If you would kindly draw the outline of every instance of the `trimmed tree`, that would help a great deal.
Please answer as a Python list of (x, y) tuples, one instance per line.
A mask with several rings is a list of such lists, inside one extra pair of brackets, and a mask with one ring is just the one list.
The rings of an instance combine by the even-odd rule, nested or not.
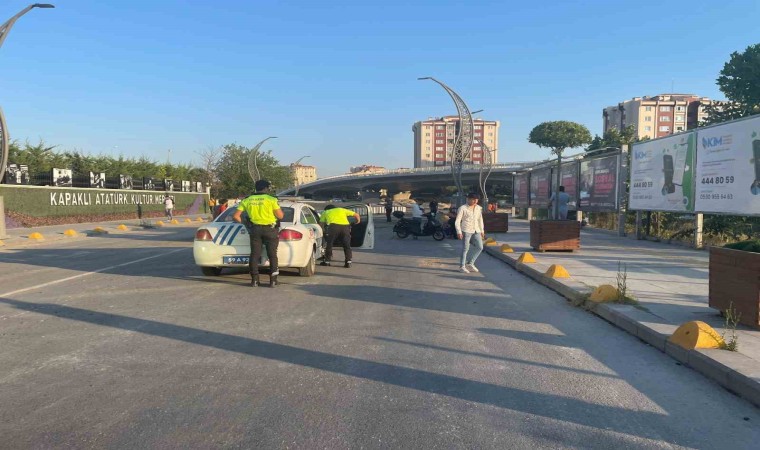
[[(559, 188), (561, 180), (561, 170), (562, 154), (566, 149), (579, 147), (592, 143), (592, 138), (590, 132), (584, 125), (568, 121), (554, 121), (550, 122), (544, 122), (533, 128), (529, 135), (528, 141), (542, 148), (549, 148), (553, 154), (557, 156), (557, 180), (553, 190), (558, 200), (559, 194)], [(554, 202), (554, 217), (559, 219), (559, 203), (556, 199)]]

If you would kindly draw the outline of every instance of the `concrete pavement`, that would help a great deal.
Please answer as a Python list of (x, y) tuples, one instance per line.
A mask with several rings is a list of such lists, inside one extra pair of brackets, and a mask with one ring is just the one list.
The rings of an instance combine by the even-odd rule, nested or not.
[[(696, 320), (706, 322), (720, 333), (724, 332), (725, 321), (715, 310), (708, 307), (708, 276), (709, 252), (675, 245), (629, 239), (605, 230), (584, 228), (581, 237), (581, 251), (536, 253), (530, 246), (529, 222), (518, 219), (510, 219), (509, 232), (504, 234), (490, 234), (499, 244), (506, 243), (514, 249), (514, 253), (501, 253), (498, 246), (487, 247), (487, 252), (541, 283), (570, 299), (578, 301), (599, 285), (608, 284), (615, 286), (619, 267), (627, 269), (627, 286), (639, 305), (607, 304), (591, 305), (592, 311), (616, 325), (716, 381), (725, 387), (760, 406), (760, 331), (738, 325), (739, 352), (702, 349), (686, 351), (665, 341), (683, 323)], [(550, 279), (543, 274), (553, 264), (561, 264), (572, 276), (568, 279)], [(519, 264), (516, 260), (524, 251), (530, 251), (536, 258), (536, 264)]]

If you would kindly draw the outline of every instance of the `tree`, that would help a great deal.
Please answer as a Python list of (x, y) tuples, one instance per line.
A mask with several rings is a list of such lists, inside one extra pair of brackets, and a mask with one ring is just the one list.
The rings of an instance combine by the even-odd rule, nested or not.
[(211, 197), (217, 197), (218, 193), (217, 183), (218, 185), (218, 179), (216, 171), (216, 167), (220, 157), (221, 150), (212, 146), (196, 153), (200, 158), (200, 170), (198, 179), (204, 183), (204, 186), (211, 186)]
[[(219, 180), (219, 196), (230, 198), (251, 195), (255, 190), (254, 183), (248, 171), (247, 161), (252, 149), (235, 144), (229, 144), (222, 147), (220, 159), (214, 168)], [(285, 187), (290, 185), (290, 175), (287, 167), (281, 166), (276, 158), (271, 155), (271, 151), (259, 153), (257, 165), (262, 177), (270, 181), (275, 187)]]
[(721, 91), (726, 97), (728, 102), (717, 102), (706, 107), (706, 111), (709, 115), (707, 119), (702, 125), (709, 125), (752, 115), (760, 114), (760, 43), (747, 47), (743, 53), (733, 52), (721, 71), (716, 81)]
[(624, 145), (629, 145), (642, 139), (637, 138), (636, 128), (632, 125), (628, 125), (622, 130), (612, 128), (605, 132), (603, 138), (596, 135), (585, 151), (588, 151), (610, 147), (620, 148)]
[[(544, 122), (533, 128), (530, 133), (528, 140), (542, 148), (549, 148), (553, 154), (557, 155), (557, 179), (554, 191), (558, 198), (559, 187), (561, 180), (561, 171), (562, 153), (568, 148), (576, 148), (592, 142), (591, 134), (588, 129), (584, 125), (568, 121), (554, 121), (552, 122)], [(554, 217), (559, 219), (559, 202), (554, 200)]]

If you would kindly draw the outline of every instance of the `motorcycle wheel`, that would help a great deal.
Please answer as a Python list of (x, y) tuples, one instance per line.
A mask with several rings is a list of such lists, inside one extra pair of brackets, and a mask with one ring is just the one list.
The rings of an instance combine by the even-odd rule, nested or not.
[(439, 241), (441, 241), (445, 239), (445, 235), (443, 231), (441, 230), (437, 230), (433, 233), (432, 237), (433, 235), (434, 240)]
[(407, 230), (403, 229), (398, 229), (400, 230), (396, 231), (396, 235), (401, 239), (404, 239), (409, 236), (409, 232)]

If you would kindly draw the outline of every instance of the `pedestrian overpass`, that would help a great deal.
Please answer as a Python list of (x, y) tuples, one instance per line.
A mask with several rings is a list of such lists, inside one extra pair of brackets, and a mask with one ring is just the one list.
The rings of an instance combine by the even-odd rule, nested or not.
[[(386, 190), (390, 194), (409, 191), (414, 192), (441, 192), (445, 186), (454, 186), (451, 166), (440, 167), (389, 170), (381, 173), (370, 173), (348, 174), (322, 178), (310, 183), (298, 186), (298, 194), (315, 198), (327, 198), (335, 196), (354, 198), (359, 192)], [(534, 166), (540, 162), (519, 162), (494, 165), (487, 183), (488, 191), (497, 186), (511, 194), (513, 173)], [(462, 172), (462, 182), (468, 192), (479, 192), (480, 165), (464, 165)], [(278, 192), (278, 195), (295, 195), (295, 186)]]

